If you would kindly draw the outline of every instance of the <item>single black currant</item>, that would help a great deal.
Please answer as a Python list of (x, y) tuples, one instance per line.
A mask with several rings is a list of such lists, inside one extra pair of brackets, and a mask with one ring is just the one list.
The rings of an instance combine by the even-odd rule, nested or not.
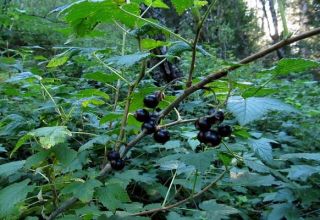
[(205, 143), (204, 133), (206, 132), (200, 131), (197, 136), (197, 138), (201, 143)]
[(217, 111), (214, 117), (216, 118), (219, 123), (223, 122), (224, 118), (224, 113), (221, 111)]
[(117, 170), (118, 170), (118, 171), (123, 169), (125, 166), (125, 161), (121, 159), (117, 159), (119, 160), (113, 160), (111, 161), (111, 165), (112, 169)]
[(134, 117), (135, 117), (137, 121), (141, 122), (145, 122), (149, 120), (150, 119), (150, 115), (148, 111), (144, 109), (140, 109), (136, 111), (134, 115)]
[(116, 160), (120, 159), (120, 155), (119, 152), (115, 151), (110, 151), (109, 153), (108, 151), (107, 157), (109, 161)]
[(219, 132), (220, 136), (225, 137), (227, 137), (231, 135), (232, 131), (232, 130), (231, 126), (227, 125), (219, 125), (218, 128), (218, 134)]
[(150, 115), (150, 121), (156, 121), (157, 120), (159, 115), (157, 113), (153, 112), (154, 113), (150, 113), (149, 117)]
[(144, 100), (144, 105), (149, 108), (155, 108), (159, 103), (159, 99), (157, 95), (153, 94), (149, 95), (148, 95), (144, 98), (143, 102)]
[(170, 134), (168, 130), (162, 129), (160, 129), (154, 133), (153, 137), (156, 142), (164, 144), (165, 143), (170, 140)]
[(206, 117), (201, 117), (203, 118), (199, 118), (195, 123), (195, 128), (201, 131), (206, 131), (210, 129), (212, 124), (210, 122), (208, 118)]
[(221, 137), (218, 132), (211, 130), (207, 131), (204, 134), (205, 143), (213, 147), (216, 146), (218, 146), (221, 142)]
[(148, 134), (151, 134), (155, 132), (156, 130), (156, 125), (155, 121), (150, 120), (148, 121), (143, 123), (141, 129), (142, 130), (146, 130), (147, 135)]

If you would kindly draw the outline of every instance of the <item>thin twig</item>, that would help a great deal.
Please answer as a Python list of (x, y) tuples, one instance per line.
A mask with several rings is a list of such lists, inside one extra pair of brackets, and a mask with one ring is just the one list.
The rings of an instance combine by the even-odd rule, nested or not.
[(226, 174), (227, 170), (224, 171), (224, 172), (219, 175), (216, 179), (207, 186), (201, 190), (201, 191), (196, 194), (192, 195), (187, 198), (180, 201), (171, 205), (169, 205), (165, 207), (153, 209), (146, 211), (135, 213), (131, 214), (131, 216), (142, 216), (158, 212), (162, 212), (167, 211), (171, 209), (179, 206), (183, 204), (200, 196), (206, 192), (220, 180), (222, 179), (225, 174)]

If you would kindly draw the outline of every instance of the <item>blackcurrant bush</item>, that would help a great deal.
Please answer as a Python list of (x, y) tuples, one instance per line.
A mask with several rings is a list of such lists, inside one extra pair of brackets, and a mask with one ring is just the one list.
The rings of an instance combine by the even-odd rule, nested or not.
[(155, 121), (150, 120), (148, 121), (143, 123), (141, 129), (142, 130), (146, 130), (147, 135), (148, 134), (151, 134), (155, 132), (156, 130), (156, 125)]
[(120, 155), (119, 152), (115, 151), (110, 151), (109, 153), (108, 151), (107, 157), (109, 161), (116, 160), (120, 159)]
[(111, 165), (112, 169), (117, 170), (118, 170), (118, 171), (123, 169), (125, 166), (125, 161), (121, 159), (117, 159), (119, 160), (113, 160), (111, 161)]
[(221, 142), (221, 137), (218, 132), (211, 130), (207, 131), (204, 134), (205, 143), (209, 145), (215, 147), (213, 146), (218, 146)]
[(203, 118), (199, 118), (195, 123), (195, 128), (201, 131), (206, 131), (210, 129), (212, 124), (210, 122), (208, 118), (206, 117), (201, 117)]
[(231, 126), (227, 125), (219, 125), (218, 128), (218, 134), (219, 132), (220, 136), (225, 137), (227, 137), (231, 135), (232, 131), (232, 130)]
[(155, 108), (159, 103), (159, 99), (157, 95), (153, 94), (149, 95), (148, 95), (144, 98), (143, 102), (144, 100), (144, 105), (149, 108)]
[(149, 120), (150, 119), (150, 115), (148, 111), (144, 109), (140, 109), (136, 111), (134, 115), (134, 117), (135, 117), (137, 121), (141, 122), (145, 122)]
[(164, 144), (165, 143), (170, 140), (170, 135), (169, 131), (164, 129), (159, 129), (161, 130), (156, 131), (153, 136), (153, 137), (156, 142)]

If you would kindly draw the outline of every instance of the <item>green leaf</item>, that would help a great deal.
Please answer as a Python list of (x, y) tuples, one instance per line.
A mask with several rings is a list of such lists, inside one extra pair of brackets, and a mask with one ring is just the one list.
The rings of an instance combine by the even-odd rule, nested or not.
[(161, 0), (144, 0), (144, 1), (147, 6), (152, 5), (153, 8), (158, 8), (169, 9), (169, 6), (166, 4)]
[(299, 58), (300, 59), (292, 58), (288, 58), (284, 59), (281, 59), (274, 68), (262, 72), (269, 72), (277, 74), (283, 75), (295, 72), (302, 72), (316, 68), (320, 67), (320, 62), (318, 62), (311, 60)]
[(172, 3), (176, 10), (179, 15), (180, 15), (186, 10), (192, 7), (193, 5), (193, 0), (171, 0)]
[(318, 166), (300, 165), (291, 165), (291, 166), (288, 170), (287, 168), (288, 174), (288, 178), (294, 180), (298, 180), (305, 181), (312, 175), (320, 172), (320, 167)]
[(33, 156), (28, 157), (25, 163), (25, 168), (27, 169), (31, 169), (29, 168), (34, 167), (46, 160), (46, 159), (50, 154), (52, 152), (45, 150), (43, 150), (37, 153), (32, 155)]
[(62, 56), (57, 56), (51, 59), (49, 63), (47, 65), (48, 68), (54, 68), (60, 66), (61, 66), (67, 62), (69, 58), (69, 55), (66, 55)]
[(123, 113), (112, 112), (108, 112), (107, 114), (100, 119), (100, 125), (102, 125), (106, 123), (111, 121), (113, 122), (121, 118), (122, 118), (123, 114)]
[(320, 163), (320, 153), (291, 153), (289, 154), (285, 154), (280, 156), (280, 159), (286, 160), (291, 159), (299, 159), (312, 160), (319, 161)]
[(26, 180), (16, 183), (10, 185), (0, 190), (0, 217), (4, 217), (8, 216), (15, 210), (14, 208), (21, 202), (26, 198), (28, 193), (33, 191), (34, 187), (35, 186), (32, 186), (28, 185), (30, 181), (31, 180), (27, 179)]
[(293, 204), (289, 203), (280, 203), (282, 204), (277, 204), (271, 205), (272, 209), (272, 211), (268, 214), (267, 219), (268, 220), (279, 220), (283, 219), (292, 220), (296, 220), (301, 219), (300, 216), (301, 216), (298, 211)]
[(95, 72), (93, 73), (87, 73), (82, 76), (83, 78), (96, 81), (103, 83), (110, 83), (114, 82), (120, 78), (115, 74), (113, 73), (106, 74), (106, 73), (99, 72)]
[(10, 154), (10, 159), (14, 153), (24, 144), (25, 144), (25, 142), (29, 140), (32, 136), (33, 135), (27, 134), (23, 136), (19, 139), (14, 148)]
[(20, 160), (22, 161), (15, 161), (7, 163), (0, 165), (0, 177), (7, 177), (15, 173), (21, 169), (25, 163), (25, 160)]
[(99, 181), (94, 179), (90, 179), (84, 182), (76, 181), (78, 182), (73, 182), (66, 186), (62, 191), (63, 194), (69, 194), (69, 193), (73, 194), (73, 196), (77, 198), (81, 201), (85, 203), (91, 201), (93, 197), (94, 189), (101, 186), (103, 184)]
[(164, 46), (168, 46), (170, 43), (168, 42), (160, 41), (152, 39), (142, 39), (141, 44), (142, 48), (147, 50), (151, 50), (158, 47)]
[(16, 75), (5, 81), (6, 82), (11, 83), (15, 83), (20, 81), (29, 79), (33, 78), (39, 80), (39, 82), (43, 78), (30, 72), (23, 72), (21, 73), (20, 73)]
[(231, 183), (232, 181), (233, 185), (246, 186), (252, 186), (257, 187), (266, 186), (279, 185), (280, 183), (276, 181), (274, 177), (270, 175), (260, 175), (255, 173), (245, 172), (237, 172), (231, 171)]
[(96, 196), (98, 199), (103, 205), (105, 207), (109, 209), (113, 212), (117, 211), (115, 210), (122, 207), (122, 203), (129, 202), (130, 202), (130, 199), (125, 189), (120, 186), (121, 185), (115, 184), (107, 184), (105, 187), (99, 188), (95, 191), (97, 191)]
[(80, 147), (79, 152), (93, 148), (94, 144), (96, 144), (105, 145), (110, 139), (110, 137), (105, 135), (100, 135), (96, 137), (95, 137), (91, 140), (84, 144)]
[(298, 112), (294, 108), (289, 105), (284, 103), (279, 100), (271, 98), (263, 97), (252, 97), (245, 99), (240, 96), (233, 96), (229, 98), (227, 106), (228, 110), (233, 113), (233, 114), (241, 125), (244, 125), (261, 118), (270, 111), (277, 111)]
[(234, 157), (224, 152), (219, 152), (218, 155), (219, 160), (221, 160), (223, 162), (224, 166), (228, 166), (230, 165), (233, 158)]
[(76, 151), (66, 146), (60, 145), (61, 146), (56, 146), (53, 148), (52, 149), (56, 156), (58, 161), (63, 164), (64, 169), (67, 165), (68, 166), (76, 159), (78, 154), (77, 153)]
[(132, 66), (142, 60), (145, 59), (150, 56), (150, 53), (137, 52), (137, 53), (132, 54), (128, 55), (120, 56), (113, 57), (106, 60), (108, 62), (114, 64), (118, 66), (123, 66), (128, 67)]
[(182, 161), (189, 165), (193, 165), (197, 170), (201, 172), (205, 172), (209, 167), (211, 163), (215, 158), (215, 156), (216, 154), (214, 150), (206, 150), (208, 151), (197, 153), (191, 153), (184, 155), (181, 157), (181, 161)]
[(266, 138), (262, 138), (257, 140), (253, 139), (250, 139), (249, 142), (248, 142), (252, 149), (255, 153), (260, 158), (265, 161), (270, 162), (273, 160), (272, 151), (272, 147), (270, 143), (273, 142), (275, 143), (275, 141)]
[(86, 90), (82, 90), (78, 92), (77, 93), (76, 95), (81, 98), (94, 97), (96, 96), (104, 98), (105, 100), (109, 100), (110, 99), (109, 95), (102, 91), (98, 89), (84, 89)]
[(223, 204), (220, 204), (216, 203), (216, 200), (209, 200), (202, 202), (199, 206), (200, 208), (205, 211), (205, 218), (209, 220), (214, 220), (229, 219), (229, 215), (240, 213), (238, 212), (240, 211), (234, 208)]
[(35, 137), (39, 138), (40, 144), (41, 144), (43, 148), (48, 149), (60, 143), (64, 143), (67, 139), (67, 137), (72, 136), (71, 132), (64, 126), (55, 126), (53, 127), (45, 127), (39, 128), (33, 131), (29, 132), (29, 134)]

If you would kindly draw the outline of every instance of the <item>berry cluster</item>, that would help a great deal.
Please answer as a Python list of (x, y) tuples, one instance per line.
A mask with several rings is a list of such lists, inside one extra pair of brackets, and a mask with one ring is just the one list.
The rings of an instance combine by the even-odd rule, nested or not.
[(112, 151), (108, 152), (108, 153), (107, 157), (110, 162), (112, 169), (117, 170), (122, 170), (125, 166), (125, 161), (120, 158), (120, 156), (119, 152), (115, 151)]
[[(163, 144), (170, 140), (170, 132), (164, 129), (157, 129), (158, 121), (158, 114), (154, 112), (150, 113), (145, 109), (140, 109), (135, 112), (134, 116), (138, 122), (143, 122), (141, 129), (142, 130), (146, 130), (146, 134), (150, 134), (154, 133), (153, 137), (156, 142)], [(156, 92), (156, 93), (148, 95), (144, 98), (144, 105), (145, 107), (153, 109), (157, 107), (159, 103), (163, 98), (163, 94), (160, 92)]]
[(197, 136), (197, 139), (201, 142), (213, 147), (217, 146), (221, 143), (222, 137), (227, 137), (231, 135), (232, 131), (231, 127), (228, 125), (218, 125), (217, 131), (210, 128), (215, 124), (219, 124), (223, 122), (224, 118), (224, 113), (221, 111), (216, 111), (215, 109), (211, 109), (209, 112), (209, 116), (199, 118), (195, 123), (195, 128), (200, 131), (199, 132)]

